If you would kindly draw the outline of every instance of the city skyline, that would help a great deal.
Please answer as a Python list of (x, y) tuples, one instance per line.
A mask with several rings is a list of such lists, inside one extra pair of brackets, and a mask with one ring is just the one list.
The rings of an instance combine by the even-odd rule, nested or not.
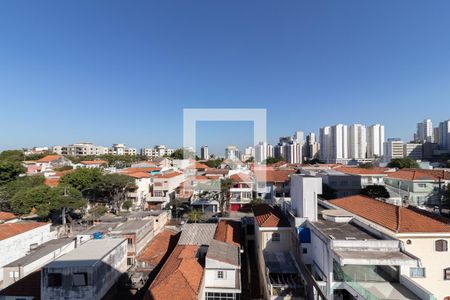
[(0, 98), (2, 102), (0, 113), (0, 126), (7, 129), (0, 132), (0, 148), (7, 149), (46, 144), (66, 144), (81, 140), (87, 140), (107, 145), (117, 141), (136, 147), (148, 146), (153, 144), (182, 145), (182, 109), (187, 108), (266, 108), (268, 112), (268, 141), (275, 141), (278, 137), (297, 130), (317, 132), (322, 125), (342, 123), (384, 124), (389, 137), (409, 138), (416, 123), (425, 118), (444, 121), (450, 108), (448, 83), (450, 79), (450, 39), (445, 39), (450, 22), (448, 15), (450, 2), (438, 2), (434, 5), (412, 1), (398, 1), (389, 4), (389, 10), (383, 2), (363, 4), (355, 0), (347, 3), (287, 2), (274, 7), (268, 1), (224, 3), (199, 2), (193, 3), (154, 3), (138, 2), (125, 6), (118, 1), (71, 4), (51, 1), (24, 4), (13, 1), (1, 3), (0, 16), (0, 64)]

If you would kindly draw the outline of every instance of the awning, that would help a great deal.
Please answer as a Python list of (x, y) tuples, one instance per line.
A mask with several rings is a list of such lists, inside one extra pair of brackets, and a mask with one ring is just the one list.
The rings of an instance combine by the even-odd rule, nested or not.
[(337, 260), (340, 265), (375, 265), (406, 266), (417, 266), (419, 261), (399, 251), (361, 251), (339, 250), (334, 250)]

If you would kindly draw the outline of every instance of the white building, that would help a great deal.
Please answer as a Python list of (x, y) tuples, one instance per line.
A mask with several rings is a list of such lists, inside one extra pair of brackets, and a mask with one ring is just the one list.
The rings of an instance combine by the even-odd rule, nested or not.
[(389, 162), (393, 159), (399, 158), (403, 158), (404, 156), (404, 142), (397, 138), (391, 138), (386, 141), (388, 142), (384, 142), (384, 161)]
[(286, 162), (295, 164), (296, 163), (302, 163), (302, 145), (296, 142), (291, 142), (293, 143), (286, 144), (282, 146), (283, 148), (283, 156)]
[(12, 223), (0, 224), (0, 282), (3, 281), (4, 266), (15, 261), (16, 260), (25, 256), (34, 248), (48, 241), (56, 238), (56, 232), (51, 232), (50, 229), (51, 223), (27, 222), (18, 222), (16, 223)]
[(234, 145), (230, 145), (225, 148), (225, 159), (230, 159), (235, 160), (240, 158), (240, 153), (238, 148)]
[(133, 156), (137, 155), (137, 149), (135, 148), (131, 148), (124, 146), (126, 145), (121, 143), (119, 144), (113, 144), (113, 145), (109, 150), (109, 154), (118, 155), (128, 155)]
[(384, 125), (376, 124), (372, 125), (367, 128), (367, 157), (369, 158), (382, 157), (384, 153), (384, 149), (383, 145), (385, 138)]
[(122, 274), (127, 270), (127, 240), (122, 238), (103, 238), (105, 239), (91, 240), (86, 242), (79, 247), (55, 260), (47, 265), (42, 269), (41, 290), (41, 299), (56, 299), (101, 299), (119, 279)]
[(170, 156), (174, 151), (174, 149), (168, 148), (164, 145), (157, 145), (152, 148), (141, 148), (140, 153), (141, 151), (141, 155), (148, 157), (157, 157)]
[(241, 153), (240, 160), (244, 162), (250, 159), (255, 157), (255, 148), (251, 147), (246, 147), (248, 148), (245, 148), (243, 153), (242, 154)]
[(366, 126), (359, 124), (355, 124), (348, 127), (348, 152), (349, 158), (356, 159), (365, 159), (367, 150), (366, 131)]
[(200, 156), (202, 160), (208, 160), (209, 158), (209, 151), (208, 146), (202, 146), (201, 149), (201, 154)]
[(417, 130), (415, 135), (414, 138), (415, 141), (421, 143), (430, 142), (434, 142), (433, 133), (434, 135), (433, 128), (433, 127), (431, 119), (426, 119), (422, 121), (424, 122), (417, 123)]
[(439, 127), (439, 146), (441, 150), (445, 150), (450, 151), (450, 120), (445, 120), (447, 121), (440, 122)]

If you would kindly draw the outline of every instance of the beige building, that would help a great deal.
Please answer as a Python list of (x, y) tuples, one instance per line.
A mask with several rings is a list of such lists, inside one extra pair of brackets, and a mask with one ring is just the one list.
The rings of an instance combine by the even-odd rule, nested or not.
[(410, 267), (401, 267), (400, 272), (410, 280), (420, 286), (425, 288), (429, 291), (439, 300), (446, 300), (450, 299), (450, 255), (448, 247), (450, 240), (450, 226), (447, 220), (436, 215), (416, 208), (395, 206), (367, 197), (358, 195), (328, 201), (330, 203), (351, 213), (362, 219), (377, 229), (401, 241), (405, 251), (418, 258), (420, 262), (420, 266)]

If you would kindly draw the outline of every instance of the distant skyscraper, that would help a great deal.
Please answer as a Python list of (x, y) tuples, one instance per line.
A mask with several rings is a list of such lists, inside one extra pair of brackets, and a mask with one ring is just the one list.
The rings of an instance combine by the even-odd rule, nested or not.
[(424, 122), (417, 123), (417, 128), (414, 140), (421, 143), (429, 142), (433, 142), (433, 136), (434, 132), (433, 131), (433, 127), (431, 119), (426, 119), (422, 121)]
[(331, 127), (331, 158), (335, 161), (348, 159), (348, 129), (347, 125), (339, 124)]
[(319, 156), (321, 161), (326, 162), (327, 162), (332, 158), (331, 155), (331, 138), (332, 140), (331, 133), (331, 127), (329, 126), (325, 126), (327, 127), (320, 128), (320, 132), (319, 136), (320, 140), (320, 152), (319, 150), (320, 155)]
[(384, 152), (384, 141), (385, 137), (384, 126), (379, 124), (375, 124), (373, 125), (368, 127), (367, 130), (367, 157), (369, 158), (382, 157)]
[(447, 120), (443, 122), (440, 122), (439, 127), (439, 146), (441, 150), (449, 150), (450, 152), (450, 120)]
[(235, 146), (233, 145), (229, 145), (229, 146), (225, 148), (225, 158), (228, 159), (239, 159), (240, 157), (239, 149)]
[(261, 142), (256, 145), (255, 144), (254, 152), (255, 162), (261, 163), (265, 161), (268, 158), (273, 157), (273, 146), (264, 142)]
[(366, 126), (359, 124), (355, 124), (348, 127), (348, 157), (354, 159), (362, 159), (366, 158), (367, 143), (366, 142)]
[(204, 160), (208, 160), (209, 158), (209, 151), (208, 146), (202, 146), (201, 149), (201, 159)]
[(316, 135), (315, 133), (311, 133), (306, 137), (306, 141), (302, 151), (303, 158), (309, 159), (313, 159), (318, 158), (319, 153), (320, 145), (317, 141)]

